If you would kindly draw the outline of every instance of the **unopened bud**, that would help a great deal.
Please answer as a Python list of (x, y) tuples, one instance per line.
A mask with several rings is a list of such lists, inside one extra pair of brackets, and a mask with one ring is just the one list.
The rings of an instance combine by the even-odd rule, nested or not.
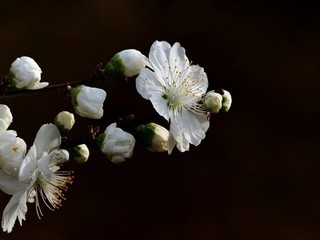
[(232, 103), (232, 99), (231, 95), (229, 91), (223, 90), (223, 93), (222, 98), (223, 96), (222, 105), (222, 109), (225, 113), (226, 112), (230, 109)]
[(89, 157), (90, 153), (88, 148), (86, 144), (81, 144), (74, 147), (68, 149), (69, 155), (70, 155), (69, 160), (78, 163), (83, 163), (87, 161)]
[(132, 156), (135, 143), (135, 139), (133, 135), (125, 131), (120, 128), (118, 128), (116, 123), (112, 123), (106, 128), (104, 132), (99, 135), (96, 140), (97, 144), (100, 148), (101, 152), (112, 162), (117, 164), (126, 161), (124, 160)]
[(144, 57), (140, 51), (133, 49), (126, 49), (114, 55), (111, 59), (107, 64), (106, 67), (106, 71), (111, 74), (115, 76), (122, 77), (122, 76), (131, 77), (139, 74), (141, 69), (145, 67), (144, 58)]
[(16, 59), (11, 65), (10, 71), (8, 77), (9, 82), (14, 86), (19, 89), (24, 89), (35, 90), (40, 89), (45, 87), (50, 83), (46, 82), (40, 82), (41, 78), (41, 73), (42, 73), (41, 69), (37, 63), (31, 58), (26, 56), (22, 56), (22, 57)]
[(223, 99), (222, 95), (214, 91), (209, 91), (209, 92), (205, 94), (203, 101), (205, 109), (211, 113), (218, 113), (219, 111), (222, 107), (222, 103)]
[(70, 131), (75, 123), (75, 119), (73, 114), (67, 111), (63, 111), (58, 114), (57, 115), (54, 120), (54, 123), (62, 134), (63, 133)]
[(167, 144), (169, 136), (169, 131), (165, 128), (155, 123), (147, 123), (149, 124), (141, 125), (137, 126), (137, 136), (139, 139), (149, 151), (156, 152), (163, 152), (168, 150), (167, 148)]

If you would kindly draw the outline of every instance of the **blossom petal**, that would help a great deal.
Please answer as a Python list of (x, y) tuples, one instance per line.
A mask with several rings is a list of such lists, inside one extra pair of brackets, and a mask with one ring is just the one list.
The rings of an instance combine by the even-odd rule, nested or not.
[(173, 118), (171, 118), (169, 142), (168, 147), (171, 151), (168, 152), (171, 153), (174, 143), (181, 152), (189, 150), (189, 143), (194, 144), (192, 145), (198, 146), (205, 137), (206, 132), (209, 127), (209, 122), (206, 115), (200, 115), (184, 109), (181, 111), (181, 115), (177, 115)]
[(150, 99), (150, 97), (154, 94), (163, 95), (164, 91), (164, 87), (165, 83), (162, 79), (162, 78), (157, 77), (155, 73), (150, 70), (151, 69), (143, 68), (145, 69), (141, 69), (141, 71), (139, 75), (136, 79), (136, 88), (139, 94), (146, 99)]
[(0, 171), (0, 189), (7, 194), (12, 195), (17, 192), (21, 191), (27, 188), (28, 185), (19, 181), (18, 179), (9, 175), (2, 171)]
[(205, 137), (207, 131), (209, 127), (209, 122), (206, 115), (202, 115), (196, 114), (187, 110), (183, 110), (181, 114), (181, 118), (183, 122), (184, 123), (181, 123), (184, 129), (183, 133), (187, 141), (196, 146), (198, 146)]
[(151, 64), (151, 68), (160, 76), (168, 76), (169, 72), (169, 56), (171, 45), (167, 42), (163, 41), (159, 42), (160, 41), (156, 41), (152, 44), (149, 55), (149, 59)]
[(33, 82), (33, 83), (27, 86), (26, 89), (32, 90), (36, 90), (41, 89), (48, 86), (50, 84), (47, 82)]
[(208, 81), (206, 73), (205, 73), (203, 68), (196, 65), (191, 65), (188, 69), (188, 71), (185, 71), (185, 76), (180, 77), (183, 78), (183, 82), (186, 86), (193, 94), (193, 95), (197, 97), (201, 97), (207, 91), (208, 85)]
[(162, 116), (168, 120), (169, 116), (168, 114), (167, 103), (166, 98), (165, 100), (163, 96), (165, 93), (163, 84), (155, 75), (155, 73), (150, 70), (146, 68), (142, 69), (140, 74), (136, 79), (136, 87), (139, 94), (146, 99), (150, 99), (156, 111)]
[[(42, 157), (38, 162), (38, 171), (42, 173), (44, 178), (48, 181), (50, 181), (51, 180), (52, 172), (59, 170), (59, 169), (58, 165), (68, 160), (69, 159), (69, 155), (68, 151), (60, 149), (61, 150), (54, 150), (47, 155)], [(55, 168), (51, 170), (51, 166), (55, 166)]]
[(27, 211), (27, 203), (26, 205), (27, 200), (27, 196), (26, 191), (22, 191), (15, 193), (11, 198), (9, 202), (5, 208), (3, 212), (2, 221), (2, 228), (4, 232), (6, 232), (10, 233), (12, 230), (14, 226), (16, 219), (18, 218), (21, 226), (22, 224), (22, 220), (25, 220), (25, 215)]
[(34, 141), (34, 145), (36, 146), (37, 158), (38, 159), (40, 159), (42, 154), (45, 152), (49, 152), (52, 149), (58, 148), (60, 146), (61, 142), (61, 136), (59, 131), (57, 127), (53, 124), (43, 124), (37, 133), (36, 137)]
[(11, 149), (14, 145), (16, 140), (17, 133), (15, 131), (11, 130), (6, 130), (8, 131), (1, 132), (0, 135), (0, 156), (7, 153), (7, 152), (11, 150)]
[(183, 80), (183, 78), (178, 78), (179, 74), (183, 73), (189, 67), (190, 63), (185, 53), (185, 49), (179, 45), (181, 44), (179, 43), (175, 43), (170, 50), (169, 56), (170, 66), (172, 77), (176, 80)]
[(38, 162), (36, 156), (36, 147), (34, 144), (29, 150), (26, 156), (23, 160), (20, 167), (19, 172), (19, 181), (23, 182), (24, 181), (28, 179), (30, 179), (37, 167)]

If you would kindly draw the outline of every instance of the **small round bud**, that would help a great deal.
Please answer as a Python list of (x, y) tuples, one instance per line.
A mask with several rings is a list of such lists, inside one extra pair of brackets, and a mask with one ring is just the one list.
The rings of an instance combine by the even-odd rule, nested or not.
[(75, 123), (75, 119), (73, 114), (67, 111), (63, 111), (58, 114), (57, 115), (54, 120), (54, 123), (58, 128), (61, 133), (64, 133), (70, 131)]
[(139, 74), (141, 69), (145, 67), (144, 57), (141, 53), (140, 51), (133, 49), (126, 49), (114, 55), (111, 59), (107, 64), (105, 70), (109, 73), (115, 76), (120, 77), (124, 76), (129, 77), (131, 77)]
[(169, 131), (165, 128), (160, 125), (157, 124), (152, 122), (144, 125), (140, 125), (136, 127), (137, 133), (137, 137), (149, 151), (154, 152), (163, 152), (168, 150), (167, 145), (168, 140), (169, 136)]
[(219, 111), (222, 107), (222, 103), (223, 99), (222, 95), (214, 91), (210, 91), (206, 93), (203, 99), (203, 101), (205, 109), (211, 113), (218, 113)]
[(68, 149), (69, 155), (69, 160), (78, 163), (82, 163), (86, 162), (89, 158), (90, 153), (88, 148), (86, 144), (81, 144), (74, 147)]

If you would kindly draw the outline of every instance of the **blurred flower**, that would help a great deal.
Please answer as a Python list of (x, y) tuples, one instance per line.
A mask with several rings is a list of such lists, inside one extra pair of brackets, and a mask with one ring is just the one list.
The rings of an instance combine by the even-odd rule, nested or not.
[(230, 92), (226, 90), (223, 90), (223, 93), (222, 98), (223, 96), (222, 105), (222, 110), (226, 112), (229, 111), (230, 108), (232, 103), (232, 98)]
[(223, 99), (222, 95), (218, 93), (213, 90), (206, 93), (203, 99), (203, 101), (205, 109), (211, 113), (218, 113), (222, 106), (222, 99)]
[(0, 133), (0, 189), (7, 194), (13, 195), (5, 210), (9, 208), (14, 202), (18, 201), (17, 205), (19, 209), (11, 214), (10, 220), (8, 215), (4, 214), (2, 221), (3, 231), (11, 232), (13, 226), (17, 218), (19, 219), (20, 225), (25, 218), (25, 214), (27, 210), (26, 201), (20, 198), (24, 193), (28, 186), (28, 184), (19, 181), (19, 169), (26, 152), (26, 144), (23, 139), (17, 137), (16, 131), (11, 130)]
[[(26, 144), (24, 140), (18, 137), (16, 131), (12, 130), (7, 130), (7, 131), (0, 133), (0, 174), (4, 174), (18, 179), (18, 170), (25, 155), (26, 151)], [(2, 181), (0, 176), (0, 189), (6, 193), (10, 194), (10, 190), (6, 190), (5, 181)]]
[(54, 124), (58, 127), (59, 131), (62, 133), (69, 131), (70, 131), (75, 123), (75, 119), (73, 114), (67, 111), (60, 111), (62, 112), (58, 113), (54, 120)]
[(69, 160), (78, 163), (83, 163), (87, 161), (90, 153), (88, 148), (86, 144), (81, 144), (67, 149), (69, 153)]
[(7, 129), (12, 122), (13, 118), (12, 114), (9, 107), (7, 105), (1, 104), (0, 105), (0, 132), (7, 130)]
[(136, 75), (139, 74), (141, 69), (145, 67), (145, 63), (144, 60), (145, 56), (141, 54), (141, 52), (137, 50), (133, 49), (128, 49), (120, 52), (114, 55), (111, 60), (107, 63), (106, 67), (106, 71), (111, 74), (117, 76), (122, 76), (131, 77)]
[(80, 85), (72, 89), (71, 92), (72, 103), (74, 107), (76, 112), (82, 117), (85, 117), (94, 119), (98, 119), (102, 118), (104, 112), (103, 109), (103, 105), (106, 98), (107, 93), (102, 89), (93, 87), (89, 87), (84, 85)]
[(189, 143), (197, 146), (205, 136), (206, 131), (209, 127), (209, 122), (206, 116), (206, 111), (200, 102), (207, 89), (208, 85), (207, 75), (201, 67), (191, 64), (185, 54), (185, 49), (181, 47), (179, 43), (176, 43), (172, 46), (168, 43), (164, 41), (155, 41), (151, 47), (147, 64), (148, 68), (143, 68), (136, 80), (136, 87), (141, 96), (151, 101), (156, 111), (167, 120), (170, 122), (170, 133), (168, 143), (168, 153), (170, 154), (175, 146), (182, 152), (189, 150)]
[(27, 211), (27, 202), (35, 202), (37, 214), (39, 218), (43, 215), (40, 206), (39, 199), (40, 195), (42, 199), (47, 207), (53, 210), (61, 206), (61, 202), (64, 198), (63, 191), (67, 191), (67, 184), (72, 183), (72, 177), (70, 171), (59, 171), (60, 165), (69, 160), (69, 155), (67, 151), (63, 149), (60, 149), (61, 139), (59, 131), (55, 125), (51, 124), (44, 124), (39, 130), (32, 146), (22, 161), (20, 168), (18, 166), (18, 178), (3, 174), (0, 175), (0, 181), (5, 180), (1, 185), (7, 184), (6, 188), (8, 193), (13, 195), (4, 210), (2, 220), (2, 225), (3, 231), (11, 232), (17, 218), (21, 225)]
[(147, 149), (153, 152), (163, 152), (168, 150), (167, 145), (168, 140), (169, 136), (169, 131), (165, 128), (160, 125), (157, 124), (152, 122), (144, 125), (141, 125), (137, 126), (137, 136), (141, 141)]
[(22, 56), (24, 57), (17, 58), (11, 65), (9, 76), (9, 82), (14, 86), (19, 89), (26, 89), (35, 90), (40, 89), (45, 87), (50, 83), (46, 82), (40, 82), (41, 78), (41, 74), (42, 72), (40, 68), (36, 62), (31, 58), (26, 56)]
[(126, 158), (130, 158), (132, 156), (134, 147), (135, 145), (135, 139), (132, 134), (129, 133), (124, 131), (120, 128), (117, 127), (116, 123), (112, 123), (105, 129), (104, 133), (100, 134), (97, 138), (97, 142), (103, 154), (105, 154), (109, 160), (110, 159), (112, 163), (119, 163), (124, 162)]

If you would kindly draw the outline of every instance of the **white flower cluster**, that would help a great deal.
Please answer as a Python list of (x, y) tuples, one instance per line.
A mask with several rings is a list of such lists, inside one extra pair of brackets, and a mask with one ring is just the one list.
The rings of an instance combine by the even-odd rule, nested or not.
[[(27, 146), (24, 140), (18, 137), (16, 131), (12, 130), (2, 129), (0, 133), (0, 189), (4, 192), (12, 196), (3, 213), (1, 225), (4, 231), (11, 232), (17, 218), (22, 225), (22, 220), (25, 220), (25, 215), (27, 211), (27, 202), (36, 204), (37, 215), (41, 218), (42, 214), (39, 199), (40, 197), (50, 209), (54, 209), (59, 207), (63, 198), (63, 190), (66, 190), (66, 185), (72, 183), (72, 179), (71, 172), (63, 172), (59, 171), (60, 165), (69, 160), (69, 152), (60, 148), (61, 142), (61, 136), (57, 127), (53, 124), (43, 124), (39, 130), (32, 146), (27, 150)], [(10, 117), (11, 113), (10, 108), (3, 117)]]
[[(141, 69), (140, 73), (136, 80), (136, 87), (141, 96), (151, 101), (155, 110), (170, 123), (169, 136), (167, 146), (169, 155), (175, 146), (182, 152), (189, 150), (189, 145), (199, 145), (204, 138), (209, 127), (209, 120), (207, 117), (207, 112), (217, 113), (223, 103), (223, 96), (212, 96), (209, 92), (207, 95), (208, 81), (207, 76), (203, 68), (197, 65), (192, 65), (185, 54), (185, 50), (178, 42), (172, 46), (168, 43), (164, 41), (155, 41), (151, 47), (149, 57), (146, 61), (146, 68)], [(231, 95), (228, 96), (224, 103), (226, 110), (230, 108), (231, 102)]]
[[(209, 115), (229, 111), (232, 101), (230, 92), (223, 89), (208, 91), (208, 80), (207, 75), (202, 67), (191, 64), (185, 53), (185, 49), (178, 43), (171, 45), (164, 41), (155, 41), (151, 47), (148, 57), (144, 56), (140, 51), (133, 49), (126, 49), (114, 55), (101, 71), (104, 76), (127, 79), (136, 76), (135, 89), (143, 98), (150, 100), (156, 112), (168, 122), (168, 129), (155, 122), (140, 123), (129, 131), (125, 131), (125, 127), (118, 127), (117, 121), (107, 125), (103, 132), (93, 131), (87, 140), (96, 145), (104, 156), (112, 162), (118, 164), (132, 157), (136, 141), (140, 141), (145, 148), (152, 152), (166, 152), (170, 155), (175, 147), (181, 152), (189, 151), (190, 145), (198, 146), (205, 137), (210, 124)], [(32, 146), (28, 149), (24, 140), (18, 136), (16, 131), (8, 129), (13, 120), (10, 108), (4, 104), (0, 104), (0, 190), (12, 196), (8, 204), (3, 211), (2, 224), (3, 231), (11, 232), (17, 219), (22, 224), (27, 211), (27, 203), (35, 203), (37, 213), (40, 219), (42, 215), (39, 198), (52, 210), (58, 208), (64, 198), (63, 194), (67, 185), (73, 183), (72, 171), (60, 171), (60, 167), (66, 162), (83, 163), (89, 159), (90, 151), (85, 141), (68, 147), (62, 146), (62, 135), (66, 135), (73, 128), (76, 119), (73, 113), (66, 111), (62, 111), (57, 115), (52, 123), (43, 124), (38, 131)], [(74, 111), (78, 116), (95, 120), (103, 119), (104, 113), (104, 103), (108, 94), (104, 89), (80, 84), (72, 87), (69, 83), (65, 85), (68, 92)], [(7, 79), (7, 85), (15, 90), (40, 90), (45, 87), (54, 88), (46, 82), (40, 82), (42, 70), (32, 58), (24, 56), (13, 61)]]

